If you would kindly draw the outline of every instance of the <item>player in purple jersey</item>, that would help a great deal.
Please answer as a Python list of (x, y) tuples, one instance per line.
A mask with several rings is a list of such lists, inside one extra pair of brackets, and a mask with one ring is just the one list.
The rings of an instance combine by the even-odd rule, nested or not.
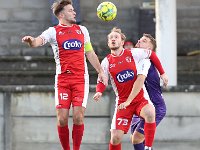
[[(156, 69), (153, 63), (151, 62), (148, 72), (148, 74), (145, 81), (145, 86), (149, 96), (151, 100), (155, 107), (156, 113), (156, 126), (159, 124), (164, 117), (166, 113), (166, 106), (164, 100), (162, 96), (162, 92), (160, 84), (160, 78)], [(133, 115), (131, 126), (131, 141), (135, 150), (144, 150), (144, 120), (135, 115), (134, 117)], [(138, 40), (138, 42), (136, 45), (136, 47), (144, 48), (149, 49), (155, 50), (156, 48), (156, 42), (154, 38), (149, 34), (143, 34), (143, 37)], [(163, 77), (162, 75), (161, 77), (164, 81), (164, 86), (166, 86), (168, 82), (168, 79), (165, 73)]]

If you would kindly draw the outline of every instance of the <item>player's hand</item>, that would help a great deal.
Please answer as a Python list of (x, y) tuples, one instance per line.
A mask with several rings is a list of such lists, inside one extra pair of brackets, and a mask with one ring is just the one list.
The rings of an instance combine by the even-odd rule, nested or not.
[(30, 47), (32, 44), (35, 40), (35, 38), (31, 36), (24, 36), (22, 39), (22, 43), (25, 43), (29, 45)]
[(131, 102), (127, 101), (122, 103), (118, 106), (119, 111), (121, 109), (126, 109), (127, 106), (131, 104), (129, 103)]
[(102, 93), (100, 92), (99, 92), (95, 93), (95, 95), (93, 97), (93, 98), (95, 101), (99, 101), (102, 95)]
[(165, 73), (160, 76), (163, 82), (163, 86), (166, 87), (167, 87), (168, 83), (168, 75), (167, 77), (166, 73)]
[(104, 84), (106, 87), (108, 84), (108, 79), (104, 73), (105, 72), (100, 72), (98, 75), (98, 80)]

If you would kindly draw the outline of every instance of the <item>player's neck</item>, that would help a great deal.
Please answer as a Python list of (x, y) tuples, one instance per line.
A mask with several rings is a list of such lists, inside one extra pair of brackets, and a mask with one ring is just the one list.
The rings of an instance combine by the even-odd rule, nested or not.
[(73, 24), (66, 21), (60, 20), (59, 23), (60, 25), (65, 26), (72, 26)]
[(112, 50), (111, 49), (111, 54), (115, 56), (120, 56), (122, 54), (123, 50), (123, 48), (118, 48), (120, 49)]

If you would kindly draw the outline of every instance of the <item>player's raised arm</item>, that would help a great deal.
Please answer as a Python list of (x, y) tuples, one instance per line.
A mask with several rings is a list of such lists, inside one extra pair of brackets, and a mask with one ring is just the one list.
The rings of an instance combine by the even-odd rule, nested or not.
[(163, 68), (159, 59), (154, 51), (146, 49), (140, 48), (132, 48), (131, 50), (133, 57), (139, 61), (142, 59), (144, 59), (149, 58), (153, 63), (157, 69), (159, 71), (160, 75), (164, 74), (165, 72)]
[(161, 63), (155, 52), (151, 50), (140, 48), (132, 48), (131, 50), (133, 57), (137, 59), (139, 62), (142, 58), (143, 59), (149, 58), (153, 63), (157, 69), (160, 75), (161, 75), (161, 79), (163, 80), (163, 84), (165, 88), (166, 87), (168, 83), (168, 77), (165, 72)]
[(35, 38), (31, 36), (25, 36), (22, 38), (22, 42), (27, 44), (31, 47), (37, 47), (42, 45), (43, 43), (43, 39), (42, 38), (38, 36), (39, 37)]
[(165, 72), (159, 59), (154, 51), (153, 50), (149, 58), (153, 63), (157, 69), (159, 71), (160, 75), (164, 74)]

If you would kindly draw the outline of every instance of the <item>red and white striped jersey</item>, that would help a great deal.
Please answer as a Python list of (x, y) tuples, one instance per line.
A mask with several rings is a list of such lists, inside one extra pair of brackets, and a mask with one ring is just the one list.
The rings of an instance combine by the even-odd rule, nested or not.
[(88, 72), (85, 55), (85, 44), (90, 43), (90, 37), (87, 28), (83, 26), (74, 24), (75, 25), (70, 26), (66, 26), (59, 24), (59, 25), (52, 27), (50, 27), (41, 34), (40, 36), (43, 40), (43, 45), (47, 43), (48, 41), (51, 45), (54, 53), (54, 57), (56, 64), (56, 74), (60, 74), (65, 73), (65, 72), (74, 74), (76, 76), (83, 76), (84, 74), (88, 74)]
[[(151, 50), (137, 49), (139, 48), (134, 48), (130, 50), (123, 50), (119, 57), (112, 54), (110, 54), (106, 57), (103, 60), (101, 64), (104, 71), (108, 78), (110, 76), (111, 83), (114, 91), (116, 95), (117, 99), (121, 100), (119, 103), (126, 101), (128, 97), (131, 92), (133, 85), (136, 79), (138, 74), (142, 74), (146, 76), (147, 74), (143, 69), (142, 65), (139, 65), (140, 60), (147, 58), (149, 58), (151, 54)], [(139, 99), (144, 96), (144, 93), (142, 89), (135, 99)], [(102, 92), (103, 92), (101, 88), (102, 83), (98, 83), (97, 87), (97, 91)]]

